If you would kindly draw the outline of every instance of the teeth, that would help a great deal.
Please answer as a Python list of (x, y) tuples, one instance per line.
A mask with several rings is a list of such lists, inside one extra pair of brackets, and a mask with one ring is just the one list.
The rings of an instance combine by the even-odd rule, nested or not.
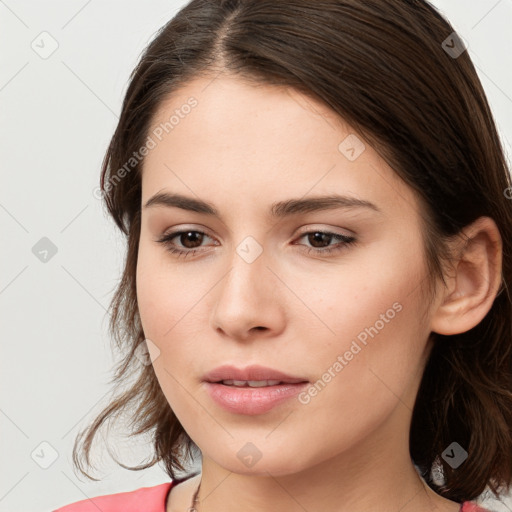
[(276, 380), (249, 381), (227, 380), (223, 380), (222, 383), (226, 385), (234, 386), (239, 387), (247, 387), (245, 386), (254, 387), (261, 387), (278, 385), (282, 381)]

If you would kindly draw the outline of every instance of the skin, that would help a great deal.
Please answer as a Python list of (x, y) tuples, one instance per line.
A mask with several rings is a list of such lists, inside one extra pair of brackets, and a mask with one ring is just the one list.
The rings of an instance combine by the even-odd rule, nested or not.
[[(137, 275), (137, 295), (143, 330), (157, 356), (153, 361), (155, 373), (172, 410), (203, 454), (202, 474), (175, 487), (168, 496), (167, 512), (187, 510), (201, 477), (199, 512), (257, 511), (391, 512), (458, 511), (460, 506), (435, 494), (420, 479), (409, 456), (408, 438), (413, 405), (430, 347), (430, 332), (452, 334), (469, 330), (488, 313), (500, 284), (501, 238), (493, 220), (484, 217), (466, 230), (471, 242), (447, 275), (448, 288), (439, 287), (434, 301), (428, 305), (421, 290), (427, 276), (421, 234), (421, 214), (415, 195), (366, 141), (363, 153), (351, 162), (337, 147), (354, 130), (325, 107), (293, 90), (264, 85), (256, 86), (224, 74), (217, 78), (197, 78), (165, 100), (153, 120), (152, 129), (166, 120), (192, 96), (199, 102), (147, 155), (143, 167), (142, 204), (159, 191), (174, 192), (211, 202), (220, 212), (221, 218), (158, 205), (142, 209)], [(209, 398), (200, 379), (206, 372), (222, 364), (262, 364), (316, 383), (364, 329), (374, 325), (397, 302), (401, 308), (307, 405), (292, 399), (264, 414), (249, 417), (225, 411)], [(376, 203), (381, 213), (365, 209), (336, 209), (297, 214), (283, 219), (269, 219), (268, 212), (272, 202), (336, 193), (348, 195)], [(304, 233), (317, 230), (355, 236), (358, 242), (327, 255), (307, 253), (307, 249), (341, 247), (336, 237), (318, 244)], [(164, 234), (181, 230), (206, 233), (198, 240), (177, 236), (173, 246), (183, 250), (200, 249), (195, 255), (179, 258), (156, 240)], [(250, 264), (236, 253), (236, 248), (249, 235), (262, 247), (262, 254)], [(248, 441), (254, 444), (263, 456), (253, 467), (245, 467), (236, 454)], [(455, 252), (463, 246), (455, 239)]]

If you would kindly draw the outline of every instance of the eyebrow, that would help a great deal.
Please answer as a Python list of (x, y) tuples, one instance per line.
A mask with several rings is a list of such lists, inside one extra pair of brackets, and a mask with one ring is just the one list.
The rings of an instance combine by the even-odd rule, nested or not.
[[(276, 202), (271, 205), (269, 216), (272, 218), (282, 218), (297, 214), (328, 210), (343, 208), (347, 209), (366, 208), (382, 214), (382, 211), (372, 202), (354, 197), (333, 194), (333, 195), (294, 199)], [(153, 196), (145, 203), (144, 208), (156, 206), (169, 207), (176, 207), (185, 210), (217, 217), (220, 218), (219, 212), (212, 204), (205, 201), (185, 196), (180, 194), (159, 192)]]

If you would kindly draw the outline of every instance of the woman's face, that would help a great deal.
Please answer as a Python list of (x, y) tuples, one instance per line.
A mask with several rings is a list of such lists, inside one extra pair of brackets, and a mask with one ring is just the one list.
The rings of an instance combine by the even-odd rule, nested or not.
[[(256, 87), (229, 76), (215, 79), (197, 79), (166, 100), (153, 120), (142, 179), (142, 219), (137, 271), (137, 297), (143, 329), (152, 355), (154, 370), (172, 410), (205, 457), (228, 470), (241, 473), (286, 475), (357, 449), (372, 457), (385, 451), (406, 450), (409, 421), (428, 348), (430, 313), (421, 293), (427, 277), (420, 229), (420, 214), (416, 197), (371, 147), (323, 106), (295, 91), (262, 85)], [(223, 364), (243, 369), (251, 365), (266, 366), (310, 383), (277, 387), (277, 394), (286, 388), (293, 396), (270, 406), (265, 399), (269, 391), (205, 384), (204, 375)], [(178, 194), (194, 201), (207, 202), (217, 214), (196, 211), (156, 201), (144, 207), (155, 194)], [(209, 393), (210, 388), (230, 393), (226, 399), (243, 396), (250, 402), (231, 408), (222, 407)], [(326, 196), (346, 196), (345, 204), (318, 200)], [(183, 232), (163, 243), (156, 241), (168, 234)], [(350, 204), (355, 198), (375, 206)]]

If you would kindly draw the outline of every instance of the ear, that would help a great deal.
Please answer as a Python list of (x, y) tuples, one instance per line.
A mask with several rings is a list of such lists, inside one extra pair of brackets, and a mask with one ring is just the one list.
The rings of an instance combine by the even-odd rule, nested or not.
[(451, 335), (465, 332), (478, 325), (490, 310), (502, 281), (502, 240), (498, 229), (494, 221), (488, 217), (480, 217), (464, 229), (462, 237), (457, 236), (452, 249), (457, 256), (451, 266), (452, 271), (449, 276), (444, 276), (448, 286), (442, 289), (440, 303), (431, 318), (431, 331), (445, 335)]

